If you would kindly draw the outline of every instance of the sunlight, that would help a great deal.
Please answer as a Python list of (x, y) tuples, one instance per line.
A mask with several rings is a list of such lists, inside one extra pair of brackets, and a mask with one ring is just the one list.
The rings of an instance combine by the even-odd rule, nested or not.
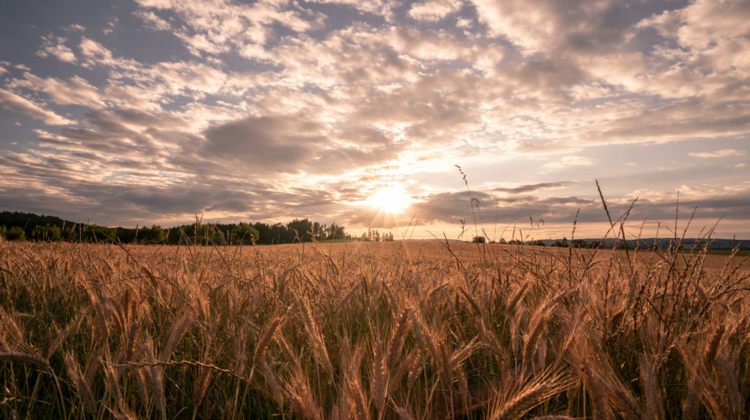
[(411, 199), (407, 192), (401, 188), (391, 187), (387, 187), (376, 191), (366, 202), (374, 207), (390, 213), (396, 213), (408, 207), (411, 203)]

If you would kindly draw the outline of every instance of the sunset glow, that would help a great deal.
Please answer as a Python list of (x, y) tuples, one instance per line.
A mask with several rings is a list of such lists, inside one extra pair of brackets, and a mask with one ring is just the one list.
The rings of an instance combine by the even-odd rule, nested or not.
[(410, 205), (411, 201), (410, 196), (402, 189), (394, 187), (390, 187), (386, 188), (380, 189), (373, 193), (367, 201), (367, 203), (376, 208), (391, 213), (396, 213), (405, 209)]

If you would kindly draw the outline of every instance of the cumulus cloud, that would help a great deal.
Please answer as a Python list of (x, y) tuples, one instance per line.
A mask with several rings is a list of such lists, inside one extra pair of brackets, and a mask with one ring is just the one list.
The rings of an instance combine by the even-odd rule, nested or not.
[(75, 63), (77, 60), (75, 55), (71, 49), (63, 44), (68, 40), (63, 37), (54, 37), (51, 35), (46, 37), (42, 37), (43, 43), (42, 48), (36, 52), (41, 57), (46, 57), (51, 55), (57, 58), (61, 61), (71, 63)]

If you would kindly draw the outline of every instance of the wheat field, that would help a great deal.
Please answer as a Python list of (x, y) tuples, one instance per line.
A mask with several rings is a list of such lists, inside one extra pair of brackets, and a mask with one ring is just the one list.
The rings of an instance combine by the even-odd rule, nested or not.
[(554, 254), (538, 252), (531, 247), (444, 243), (419, 244), (396, 241), (385, 248), (303, 244), (272, 247), (179, 247), (88, 244), (0, 243), (0, 418), (123, 419), (440, 419), (589, 418), (598, 419), (744, 419), (750, 407), (750, 281), (747, 264), (734, 257), (709, 260), (702, 249), (690, 253), (563, 249)]

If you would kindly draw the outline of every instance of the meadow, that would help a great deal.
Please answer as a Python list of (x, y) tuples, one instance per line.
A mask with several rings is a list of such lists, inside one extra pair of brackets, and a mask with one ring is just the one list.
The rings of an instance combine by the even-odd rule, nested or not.
[(0, 418), (192, 419), (227, 418), (256, 419), (511, 419), (518, 418), (669, 419), (740, 419), (750, 411), (750, 264), (745, 257), (707, 255), (706, 250), (649, 252), (613, 250), (547, 249), (529, 246), (396, 241), (388, 243), (301, 244), (273, 246), (175, 246), (7, 242), (0, 245)]

